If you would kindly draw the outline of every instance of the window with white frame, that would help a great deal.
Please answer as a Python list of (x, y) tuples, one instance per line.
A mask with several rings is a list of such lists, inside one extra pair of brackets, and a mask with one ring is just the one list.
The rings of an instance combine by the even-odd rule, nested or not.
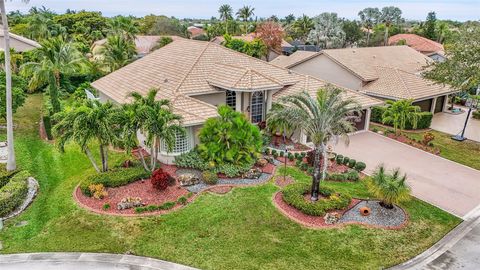
[(166, 153), (177, 154), (184, 153), (190, 151), (192, 148), (190, 133), (190, 129), (186, 129), (185, 135), (184, 133), (178, 132), (175, 135), (175, 142), (171, 152), (167, 150), (169, 150), (165, 142), (165, 141), (162, 140), (161, 147), (161, 151)]
[(251, 111), (251, 119), (252, 123), (258, 123), (263, 121), (264, 105), (264, 96), (263, 91), (258, 91), (253, 93), (252, 93), (250, 109)]
[(228, 90), (226, 90), (226, 105), (230, 106), (233, 109), (237, 108), (236, 107), (236, 92)]

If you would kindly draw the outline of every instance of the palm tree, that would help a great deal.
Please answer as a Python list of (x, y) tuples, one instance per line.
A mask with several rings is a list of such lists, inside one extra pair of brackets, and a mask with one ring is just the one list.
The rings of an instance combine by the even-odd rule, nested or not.
[(50, 19), (46, 17), (41, 14), (36, 14), (32, 16), (31, 20), (28, 24), (28, 29), (29, 37), (38, 41), (40, 41), (44, 39), (49, 38), (51, 35), (49, 27), (48, 27), (50, 22), (51, 24), (51, 19)]
[(244, 6), (238, 10), (236, 14), (239, 17), (237, 18), (241, 18), (245, 24), (245, 34), (248, 34), (248, 20), (254, 15), (254, 11), (255, 9), (249, 6)]
[(306, 15), (304, 14), (303, 16), (299, 18), (293, 23), (293, 27), (305, 45), (308, 35), (313, 28), (314, 27), (314, 23), (312, 19)]
[(61, 37), (56, 37), (42, 41), (42, 47), (35, 51), (35, 59), (39, 59), (38, 62), (29, 62), (24, 64), (21, 68), (21, 73), (25, 76), (30, 77), (29, 85), (29, 89), (33, 90), (45, 85), (48, 85), (52, 108), (54, 113), (59, 112), (60, 110), (59, 91), (61, 87), (60, 82), (62, 76), (77, 73), (84, 69), (86, 60), (76, 48), (72, 42), (67, 42)]
[(373, 28), (378, 22), (380, 18), (381, 14), (380, 10), (377, 8), (366, 8), (364, 9), (358, 13), (358, 15), (364, 28), (367, 29), (367, 36), (366, 45), (369, 46), (369, 44), (371, 32)]
[(138, 26), (137, 26), (135, 22), (131, 17), (118, 16), (113, 18), (108, 22), (109, 29), (110, 27), (109, 31), (111, 35), (123, 35), (127, 40), (134, 41), (136, 36), (139, 32)]
[(167, 147), (167, 151), (172, 151), (175, 143), (177, 133), (184, 134), (185, 130), (181, 125), (181, 116), (174, 114), (170, 106), (170, 102), (164, 99), (160, 100), (156, 100), (157, 90), (152, 88), (145, 97), (135, 91), (129, 95), (133, 98), (133, 103), (124, 105), (122, 109), (122, 113), (119, 123), (122, 128), (121, 135), (123, 146), (127, 149), (131, 149), (138, 146), (137, 131), (142, 132), (146, 137), (145, 145), (150, 147), (150, 165), (147, 164), (141, 150), (139, 153), (145, 170), (150, 171), (155, 170), (161, 142)]
[(228, 34), (228, 19), (229, 21), (232, 17), (232, 8), (230, 5), (226, 4), (222, 5), (221, 5), (218, 11), (220, 15), (220, 19), (224, 21), (225, 25), (225, 33)]
[[(90, 161), (97, 172), (104, 172), (108, 171), (108, 146), (112, 144), (116, 141), (114, 129), (115, 123), (114, 115), (115, 109), (110, 102), (104, 103), (94, 100), (86, 100), (81, 106), (68, 108), (54, 116), (56, 123), (53, 130), (58, 139), (58, 146), (61, 151), (64, 151), (66, 142), (72, 141), (79, 145)], [(93, 142), (98, 142), (102, 168), (99, 168), (90, 150), (89, 145)]]
[(367, 186), (369, 190), (373, 195), (381, 200), (380, 205), (388, 209), (392, 209), (394, 204), (397, 204), (403, 201), (406, 201), (410, 199), (410, 189), (406, 182), (406, 175), (400, 176), (400, 170), (396, 169), (390, 174), (386, 173), (385, 167), (381, 164), (369, 180), (367, 180)]
[(393, 125), (396, 135), (399, 128), (401, 132), (406, 127), (407, 123), (412, 123), (412, 128), (416, 128), (419, 116), (419, 112), (421, 111), (420, 107), (412, 105), (412, 100), (406, 100), (392, 101), (390, 100), (385, 103), (387, 103), (387, 107), (382, 116), (382, 123), (390, 123)]
[(130, 40), (121, 35), (112, 35), (107, 38), (107, 41), (104, 46), (101, 50), (103, 57), (103, 63), (108, 71), (112, 72), (132, 62), (136, 52), (135, 44)]
[(385, 47), (388, 43), (389, 29), (393, 24), (397, 24), (400, 23), (402, 19), (401, 14), (402, 16), (402, 12), (398, 7), (391, 6), (382, 8), (380, 20), (385, 24), (385, 30), (384, 43)]
[(327, 143), (332, 140), (337, 141), (339, 137), (345, 138), (345, 143), (348, 143), (348, 133), (354, 132), (355, 128), (353, 123), (361, 114), (360, 106), (353, 99), (345, 99), (341, 89), (336, 88), (332, 86), (329, 86), (324, 89), (319, 89), (316, 98), (312, 97), (306, 92), (280, 98), (277, 106), (273, 107), (267, 117), (267, 122), (272, 120), (277, 121), (286, 121), (292, 126), (303, 131), (312, 141), (314, 145), (315, 156), (314, 163), (314, 173), (312, 177), (311, 201), (317, 201), (320, 187), (320, 182), (326, 177), (327, 163)]

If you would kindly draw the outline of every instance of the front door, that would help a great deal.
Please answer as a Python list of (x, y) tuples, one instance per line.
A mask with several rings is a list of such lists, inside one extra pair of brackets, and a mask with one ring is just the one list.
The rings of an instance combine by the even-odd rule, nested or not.
[(250, 109), (251, 111), (251, 122), (254, 123), (258, 123), (263, 121), (264, 115), (264, 95), (263, 91), (258, 91), (252, 93)]

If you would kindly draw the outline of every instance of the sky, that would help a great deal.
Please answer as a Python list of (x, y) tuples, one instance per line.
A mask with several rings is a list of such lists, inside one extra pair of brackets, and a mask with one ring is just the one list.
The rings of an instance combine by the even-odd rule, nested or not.
[(223, 4), (230, 4), (233, 8), (234, 12), (244, 5), (249, 5), (255, 8), (255, 15), (259, 17), (269, 17), (274, 14), (281, 18), (291, 13), (298, 17), (304, 14), (312, 16), (325, 12), (337, 12), (339, 16), (351, 19), (357, 18), (358, 11), (366, 7), (380, 7), (393, 5), (402, 9), (404, 19), (424, 20), (428, 12), (435, 11), (438, 19), (449, 19), (462, 21), (471, 20), (480, 20), (480, 0), (400, 0), (392, 1), (380, 0), (376, 1), (370, 0), (338, 0), (334, 1), (310, 0), (261, 0), (253, 1), (225, 0), (221, 1), (207, 0), (66, 0), (30, 0), (27, 4), (19, 0), (6, 0), (7, 11), (18, 10), (27, 12), (33, 6), (44, 6), (61, 14), (68, 8), (75, 10), (88, 10), (101, 11), (105, 16), (126, 15), (142, 16), (150, 14), (173, 16), (180, 18), (209, 18), (213, 16), (218, 16), (218, 7)]

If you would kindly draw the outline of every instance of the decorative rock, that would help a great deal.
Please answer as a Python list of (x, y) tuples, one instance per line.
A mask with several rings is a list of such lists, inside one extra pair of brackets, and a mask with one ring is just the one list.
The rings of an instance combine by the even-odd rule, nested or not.
[(22, 227), (28, 225), (28, 221), (21, 221), (17, 223), (14, 225), (17, 227)]
[(181, 175), (178, 177), (178, 180), (181, 186), (189, 186), (198, 184), (200, 181), (199, 177), (194, 174), (190, 173), (186, 173)]
[(253, 168), (251, 169), (243, 175), (244, 178), (249, 179), (255, 179), (259, 178), (262, 174), (262, 170), (258, 168)]
[(324, 217), (325, 223), (330, 225), (333, 224), (337, 223), (340, 218), (341, 218), (341, 214), (337, 212), (330, 212), (332, 213), (327, 213)]
[(263, 159), (259, 159), (257, 162), (257, 165), (261, 167), (265, 167), (269, 162), (267, 159), (261, 158)]
[(120, 210), (130, 209), (130, 208), (143, 206), (143, 204), (141, 198), (137, 197), (125, 197), (127, 198), (123, 198), (120, 203), (117, 204), (117, 209)]

